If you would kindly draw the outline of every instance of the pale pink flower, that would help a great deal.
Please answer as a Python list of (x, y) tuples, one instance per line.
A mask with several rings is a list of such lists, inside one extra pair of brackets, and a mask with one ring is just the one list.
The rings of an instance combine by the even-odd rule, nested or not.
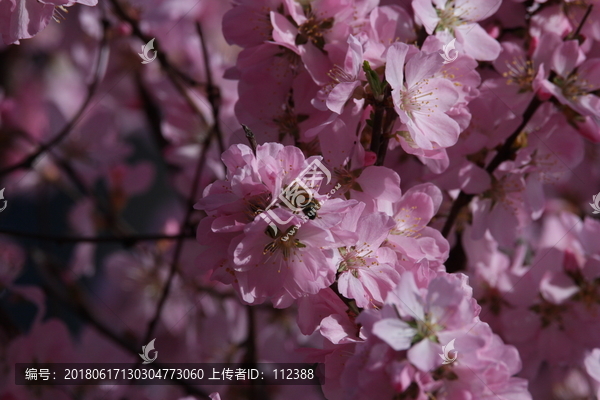
[[(552, 82), (544, 81), (544, 87), (564, 105), (568, 106), (583, 117), (589, 117), (596, 125), (597, 129), (600, 129), (600, 98), (596, 93), (600, 86), (600, 58), (591, 58), (587, 60), (576, 39), (561, 43), (555, 50), (551, 60), (551, 67), (558, 76), (554, 78)], [(593, 140), (598, 141), (598, 137), (594, 134)], [(579, 118), (579, 123), (584, 122)]]
[(385, 74), (387, 82), (391, 85), (395, 110), (400, 117), (401, 122), (407, 125), (411, 138), (418, 147), (427, 150), (451, 146), (456, 143), (460, 130), (459, 124), (446, 113), (454, 105), (459, 97), (450, 80), (433, 77), (442, 67), (443, 61), (439, 54), (419, 52), (406, 61), (411, 47), (402, 43), (396, 43), (389, 48), (387, 55)]
[(384, 211), (393, 217), (395, 224), (388, 237), (386, 246), (391, 248), (397, 253), (400, 265), (405, 269), (420, 268), (421, 262), (427, 260), (427, 269), (434, 271), (443, 270), (443, 264), (448, 257), (449, 245), (447, 241), (438, 230), (427, 226), (430, 221), (437, 212), (442, 201), (442, 193), (435, 185), (427, 183), (412, 187), (399, 199), (392, 203), (391, 210), (385, 210), (380, 203), (380, 210)]
[(351, 212), (347, 214), (340, 225), (341, 229), (352, 231), (357, 233), (356, 240), (343, 247), (338, 248), (340, 258), (337, 268), (337, 279), (339, 292), (346, 297), (355, 300), (358, 307), (362, 308), (376, 306), (382, 304), (387, 294), (399, 281), (399, 275), (394, 266), (397, 257), (391, 249), (381, 246), (395, 225), (393, 219), (383, 213), (361, 213), (363, 208), (355, 207)]
[(461, 46), (465, 53), (478, 60), (492, 61), (497, 57), (501, 49), (499, 43), (488, 34), (477, 22), (492, 16), (498, 9), (503, 1), (500, 0), (413, 0), (412, 4), (416, 16), (421, 22), (429, 34), (436, 34), (445, 44), (454, 37)]
[[(356, 344), (356, 348), (349, 360), (345, 361), (341, 379), (343, 386), (331, 399), (371, 399), (374, 393), (384, 398), (405, 395), (424, 400), (428, 398), (455, 399), (464, 398), (491, 399), (498, 395), (502, 398), (531, 400), (525, 380), (513, 377), (521, 368), (519, 355), (514, 347), (505, 345), (478, 316), (480, 308), (472, 297), (472, 289), (468, 286), (466, 276), (443, 274), (434, 279), (424, 288), (418, 288), (411, 271), (402, 274), (400, 283), (389, 295), (381, 310), (368, 309), (363, 311), (357, 319), (361, 326), (367, 341)], [(442, 352), (442, 344), (447, 344), (455, 339), (456, 360), (445, 366), (439, 356)]]
[(362, 72), (363, 56), (363, 51), (361, 43), (351, 34), (348, 39), (348, 49), (343, 67), (337, 65), (333, 67), (329, 74), (333, 81), (330, 85), (326, 86), (327, 97), (326, 102), (327, 108), (332, 111), (341, 114), (344, 106), (353, 94), (356, 88), (361, 85), (361, 79), (364, 80), (364, 73)]
[(550, 75), (550, 60), (553, 52), (562, 42), (559, 36), (553, 33), (547, 33), (536, 39), (532, 44), (536, 46), (530, 54), (526, 53), (521, 42), (511, 41), (502, 42), (502, 51), (493, 63), (496, 70), (502, 74), (502, 78), (488, 80), (485, 84), (492, 84), (494, 91), (505, 103), (510, 105), (511, 110), (516, 113), (524, 113), (536, 92), (540, 92), (543, 88), (543, 81)]
[(317, 219), (302, 224), (300, 218), (281, 208), (273, 210), (282, 221), (292, 217), (292, 225), (281, 229), (277, 234), (272, 236), (267, 234), (268, 225), (262, 218), (246, 226), (244, 234), (236, 237), (230, 245), (230, 267), (235, 274), (241, 297), (248, 303), (255, 304), (270, 299), (276, 307), (282, 308), (290, 305), (292, 300), (307, 294), (314, 294), (333, 283), (335, 278), (334, 249), (343, 244), (331, 233), (331, 228), (340, 222), (340, 213), (348, 210), (353, 203), (337, 199), (325, 201), (319, 210)]
[(271, 22), (273, 26), (273, 38), (275, 42), (290, 49), (300, 56), (306, 68), (316, 83), (323, 85), (329, 81), (327, 74), (333, 64), (326, 53), (336, 53), (339, 47), (343, 48), (353, 27), (358, 27), (372, 9), (377, 5), (376, 1), (370, 0), (364, 1), (352, 0), (341, 2), (337, 1), (321, 0), (312, 1), (304, 4), (293, 0), (284, 0), (285, 10), (290, 15), (285, 15), (271, 11)]

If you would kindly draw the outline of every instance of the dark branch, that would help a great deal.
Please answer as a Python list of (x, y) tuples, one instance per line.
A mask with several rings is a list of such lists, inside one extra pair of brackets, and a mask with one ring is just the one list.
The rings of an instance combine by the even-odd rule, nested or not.
[(246, 136), (254, 155), (256, 155), (257, 143), (254, 133), (247, 126), (243, 124), (241, 124), (242, 127), (245, 132)]
[(45, 144), (39, 145), (38, 149), (27, 157), (22, 161), (6, 168), (0, 171), (0, 178), (17, 170), (24, 168), (31, 168), (36, 160), (43, 154), (51, 149), (62, 141), (80, 121), (95, 94), (101, 79), (101, 67), (108, 56), (108, 22), (103, 19), (103, 36), (99, 45), (98, 57), (94, 71), (93, 79), (88, 88), (86, 97), (74, 116), (52, 140)]
[(72, 243), (87, 242), (94, 243), (117, 242), (122, 242), (128, 244), (133, 244), (140, 241), (178, 240), (183, 239), (190, 239), (196, 236), (192, 233), (176, 235), (152, 234), (145, 235), (143, 234), (138, 235), (116, 236), (83, 237), (48, 235), (30, 232), (15, 231), (0, 228), (0, 234), (9, 235), (9, 236), (26, 238), (45, 241), (51, 241), (59, 243)]

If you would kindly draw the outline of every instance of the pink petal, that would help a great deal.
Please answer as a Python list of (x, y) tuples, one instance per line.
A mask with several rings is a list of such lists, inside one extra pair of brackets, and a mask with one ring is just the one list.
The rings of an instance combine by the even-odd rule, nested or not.
[(331, 91), (326, 101), (327, 107), (332, 111), (338, 114), (341, 114), (346, 103), (350, 98), (356, 88), (360, 85), (360, 81), (355, 81), (351, 82), (342, 82), (336, 85)]
[(478, 21), (488, 18), (496, 13), (502, 3), (502, 0), (454, 0), (455, 15), (460, 15), (463, 20)]
[(435, 9), (432, 4), (430, 0), (412, 0), (412, 6), (416, 16), (424, 26), (428, 34), (432, 34), (435, 28), (440, 20)]
[(441, 352), (441, 345), (433, 342), (425, 338), (408, 350), (407, 355), (408, 360), (419, 369), (427, 372), (432, 371), (440, 365), (442, 361), (439, 355)]
[(463, 44), (463, 49), (467, 55), (469, 55), (477, 60), (492, 61), (498, 57), (502, 48), (498, 42), (490, 36), (488, 34), (479, 24), (474, 23), (461, 25), (455, 28), (455, 35), (458, 41)]
[(409, 50), (409, 46), (403, 43), (395, 43), (387, 50), (385, 74), (386, 80), (394, 90), (401, 90), (404, 86), (404, 61)]
[(273, 26), (273, 33), (272, 31), (273, 38), (276, 42), (287, 45), (292, 47), (296, 47), (295, 41), (298, 31), (296, 27), (284, 16), (277, 12), (271, 11), (270, 16), (271, 22)]
[(373, 326), (372, 333), (387, 343), (396, 351), (405, 350), (410, 348), (412, 339), (416, 335), (416, 330), (412, 328), (405, 322), (399, 319), (388, 318), (376, 322)]
[(552, 68), (562, 77), (567, 77), (582, 60), (583, 55), (576, 40), (571, 40), (563, 43), (557, 48), (552, 57)]
[[(410, 59), (406, 64), (406, 86), (409, 88), (413, 87), (417, 84), (422, 84), (422, 80), (433, 77), (433, 75), (441, 69), (443, 65), (443, 60), (438, 53), (430, 53), (420, 52), (411, 57)], [(456, 99), (456, 98), (452, 100), (452, 106)], [(443, 80), (435, 80), (437, 82)]]

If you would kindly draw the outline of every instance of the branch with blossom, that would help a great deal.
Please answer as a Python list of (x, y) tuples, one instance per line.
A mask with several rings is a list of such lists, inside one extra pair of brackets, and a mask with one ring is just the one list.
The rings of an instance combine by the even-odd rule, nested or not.
[[(0, 367), (9, 378), (0, 378), (0, 398), (25, 399), (281, 399), (595, 399), (600, 397), (600, 341), (597, 336), (600, 301), (600, 224), (595, 216), (600, 210), (600, 78), (600, 10), (593, 1), (445, 0), (331, 0), (137, 1), (0, 1), (0, 203), (0, 317), (8, 322), (0, 327)], [(313, 386), (202, 386), (176, 380), (150, 390), (131, 381), (113, 388), (17, 385), (13, 378), (16, 363), (109, 362), (140, 364), (139, 349), (150, 344), (159, 352), (154, 367), (178, 363), (276, 364), (304, 362), (323, 379)]]

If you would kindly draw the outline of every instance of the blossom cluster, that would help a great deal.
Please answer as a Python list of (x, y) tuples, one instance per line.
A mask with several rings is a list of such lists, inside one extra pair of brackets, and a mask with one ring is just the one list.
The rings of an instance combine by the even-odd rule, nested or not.
[[(8, 202), (0, 214), (0, 321), (0, 399), (233, 399), (425, 400), (438, 399), (575, 400), (600, 398), (600, 192), (600, 6), (597, 0), (210, 0), (134, 0), (80, 1), (0, 0), (0, 185)], [(160, 352), (159, 363), (310, 363), (316, 366), (320, 386), (199, 387), (180, 382), (150, 390), (131, 385), (16, 386), (15, 363), (140, 362), (139, 349), (151, 340)]]

